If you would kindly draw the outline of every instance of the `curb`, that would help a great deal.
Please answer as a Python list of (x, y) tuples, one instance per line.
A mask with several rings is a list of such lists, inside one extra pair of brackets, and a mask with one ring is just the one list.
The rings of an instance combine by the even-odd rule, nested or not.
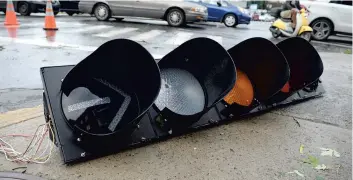
[(2, 128), (28, 120), (38, 117), (43, 116), (43, 107), (44, 106), (40, 105), (32, 108), (27, 108), (19, 109), (14, 111), (10, 111), (2, 114), (0, 114), (0, 128)]
[(332, 43), (317, 41), (311, 41), (312, 44), (319, 45), (323, 45), (332, 47), (333, 46), (337, 47), (344, 48), (352, 49), (352, 45), (348, 45), (340, 44)]

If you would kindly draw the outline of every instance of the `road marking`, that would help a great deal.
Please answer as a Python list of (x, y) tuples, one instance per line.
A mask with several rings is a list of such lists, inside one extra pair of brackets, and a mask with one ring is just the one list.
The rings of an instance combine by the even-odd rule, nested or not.
[(130, 37), (129, 39), (135, 41), (146, 41), (155, 37), (161, 34), (162, 33), (166, 32), (162, 30), (152, 30), (150, 31), (149, 31), (145, 33), (140, 34), (135, 36)]
[(180, 45), (186, 41), (190, 39), (193, 34), (194, 33), (183, 32), (179, 32), (175, 35), (177, 36), (174, 36), (166, 42), (166, 44), (179, 45)]
[[(56, 23), (59, 29), (61, 27), (66, 27), (81, 26), (86, 26), (90, 24), (77, 23), (73, 22), (59, 22), (61, 21), (57, 22)], [(42, 23), (26, 23), (22, 24), (20, 21), (20, 27), (39, 27), (44, 26), (44, 22)]]
[[(99, 47), (91, 46), (79, 45), (71, 44), (56, 42), (50, 42), (44, 39), (15, 39), (8, 37), (0, 37), (0, 46), (2, 42), (3, 43), (13, 43), (30, 45), (34, 45), (42, 47), (49, 47), (66, 48), (75, 50), (79, 50), (91, 52), (96, 50)], [(152, 54), (152, 56), (156, 59), (160, 59), (164, 56), (160, 54)]]
[(68, 30), (64, 32), (77, 33), (92, 31), (100, 30), (113, 27), (114, 26), (99, 25), (98, 26), (94, 26), (83, 28), (78, 29), (74, 30), (70, 29), (72, 30)]
[(43, 47), (50, 47), (67, 48), (79, 50), (88, 51), (93, 51), (97, 49), (97, 47), (90, 46), (76, 45), (63, 43), (57, 42), (50, 42), (44, 39), (15, 39), (7, 37), (0, 37), (0, 42), (16, 43), (23, 44), (31, 45), (35, 45)]
[(208, 36), (206, 37), (212, 39), (222, 45), (222, 37), (220, 36)]
[(102, 37), (108, 37), (106, 38), (116, 36), (126, 33), (138, 30), (138, 28), (127, 28), (129, 27), (121, 29), (116, 30), (112, 30), (107, 32), (101, 33), (95, 35), (93, 36)]
[(10, 111), (2, 114), (0, 114), (0, 128), (1, 128), (14, 124), (22, 122), (28, 120), (38, 117), (43, 116), (43, 107), (42, 105), (31, 108), (27, 108), (19, 109), (14, 111)]

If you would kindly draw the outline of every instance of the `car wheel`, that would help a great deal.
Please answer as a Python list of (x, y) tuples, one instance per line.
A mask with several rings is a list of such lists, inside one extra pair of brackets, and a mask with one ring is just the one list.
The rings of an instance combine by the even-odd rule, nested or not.
[(59, 12), (59, 11), (55, 12), (54, 13), (55, 17)]
[(185, 21), (185, 16), (183, 12), (181, 10), (177, 9), (172, 9), (168, 12), (167, 17), (167, 21), (169, 25), (175, 27), (184, 25)]
[(29, 16), (31, 14), (31, 10), (30, 6), (28, 2), (19, 2), (17, 6), (17, 9), (18, 13), (19, 13), (24, 16)]
[(308, 41), (309, 43), (311, 39), (311, 32), (304, 32), (302, 33), (298, 36)]
[(326, 40), (331, 34), (333, 30), (333, 27), (331, 22), (327, 20), (323, 19), (317, 19), (319, 20), (315, 20), (312, 24), (313, 31), (312, 33), (313, 39), (318, 40)]
[(110, 19), (111, 15), (109, 7), (105, 4), (100, 4), (96, 5), (96, 6), (94, 10), (94, 14), (97, 19), (97, 20), (102, 21), (106, 21)]
[(235, 15), (231, 14), (227, 14), (227, 16), (226, 14), (223, 21), (225, 25), (225, 26), (230, 27), (235, 27), (237, 24), (237, 17), (236, 19)]

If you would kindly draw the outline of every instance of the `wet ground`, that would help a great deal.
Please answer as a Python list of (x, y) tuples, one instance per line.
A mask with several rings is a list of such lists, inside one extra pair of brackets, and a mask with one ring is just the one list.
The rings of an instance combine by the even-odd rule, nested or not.
[[(273, 39), (268, 29), (270, 23), (266, 22), (253, 22), (249, 25), (240, 25), (236, 28), (228, 28), (219, 23), (201, 23), (191, 24), (184, 28), (173, 28), (168, 26), (166, 22), (160, 21), (141, 19), (126, 19), (121, 22), (114, 21), (106, 22), (98, 22), (95, 18), (86, 15), (70, 17), (63, 15), (56, 16), (57, 27), (60, 29), (56, 32), (46, 32), (42, 29), (44, 25), (44, 14), (37, 14), (29, 17), (19, 17), (20, 25), (18, 28), (6, 28), (1, 25), (0, 32), (0, 56), (2, 57), (0, 61), (0, 112), (4, 112), (26, 107), (32, 107), (42, 103), (41, 98), (42, 86), (39, 74), (39, 68), (45, 66), (75, 64), (82, 60), (103, 43), (116, 38), (126, 38), (134, 40), (140, 43), (156, 57), (159, 57), (166, 54), (182, 43), (189, 39), (197, 37), (208, 37), (217, 41), (227, 49), (246, 39), (253, 37), (262, 37), (267, 38), (276, 43), (282, 39)], [(313, 42), (314, 47), (320, 52), (328, 52), (347, 53), (352, 41), (348, 38), (335, 37), (326, 42)]]
[[(93, 17), (87, 15), (70, 17), (65, 15), (60, 15), (56, 17), (57, 27), (60, 29), (56, 32), (46, 32), (42, 29), (44, 25), (44, 14), (35, 14), (29, 17), (18, 16), (20, 24), (19, 28), (5, 28), (1, 22), (0, 35), (0, 56), (2, 57), (0, 61), (0, 112), (4, 112), (25, 107), (31, 107), (42, 103), (40, 96), (42, 87), (39, 72), (39, 67), (56, 65), (75, 64), (83, 59), (99, 46), (105, 42), (117, 38), (126, 38), (135, 40), (141, 44), (155, 56), (159, 57), (166, 54), (182, 43), (189, 39), (197, 37), (208, 37), (213, 39), (220, 43), (227, 49), (244, 40), (253, 37), (263, 37), (278, 43), (281, 39), (273, 39), (268, 29), (270, 23), (266, 22), (253, 22), (249, 25), (240, 25), (236, 28), (228, 28), (222, 24), (218, 23), (202, 23), (190, 24), (184, 28), (173, 28), (168, 26), (167, 22), (143, 19), (126, 19), (121, 22), (114, 21), (106, 22), (99, 22)], [(352, 42), (350, 38), (337, 38), (324, 43), (312, 42), (318, 51), (327, 52), (338, 52), (342, 53), (348, 50)], [(4, 15), (0, 14), (0, 22), (3, 21)]]
[[(57, 27), (60, 29), (56, 32), (46, 32), (42, 29), (44, 25), (44, 14), (34, 14), (29, 17), (18, 16), (20, 24), (19, 28), (5, 28), (3, 25), (4, 15), (0, 14), (0, 80), (0, 113), (26, 107), (31, 107), (41, 104), (42, 102), (40, 97), (42, 86), (39, 74), (39, 68), (45, 66), (75, 64), (83, 59), (103, 43), (116, 38), (126, 38), (135, 40), (141, 44), (152, 53), (156, 58), (166, 54), (182, 43), (189, 39), (197, 37), (208, 37), (213, 39), (223, 45), (227, 49), (244, 40), (253, 37), (263, 37), (278, 43), (281, 39), (273, 39), (268, 30), (270, 23), (266, 22), (253, 22), (249, 25), (240, 25), (236, 28), (228, 28), (222, 24), (218, 23), (201, 23), (191, 24), (184, 28), (173, 28), (168, 26), (166, 22), (160, 21), (141, 19), (126, 19), (121, 22), (114, 21), (106, 22), (99, 22), (93, 17), (87, 15), (70, 17), (65, 15), (60, 15), (56, 17)], [(325, 42), (312, 42), (319, 52), (336, 52), (343, 53), (351, 47), (352, 40), (348, 38), (338, 38)]]

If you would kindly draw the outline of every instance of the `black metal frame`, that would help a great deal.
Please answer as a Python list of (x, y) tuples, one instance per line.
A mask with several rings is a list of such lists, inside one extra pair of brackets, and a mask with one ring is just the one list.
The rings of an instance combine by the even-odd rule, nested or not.
[(166, 129), (162, 125), (169, 121), (161, 116), (154, 108), (150, 108), (133, 130), (131, 136), (128, 135), (123, 138), (119, 139), (114, 138), (95, 141), (85, 141), (85, 137), (83, 134), (79, 135), (74, 134), (71, 129), (64, 120), (63, 114), (60, 109), (60, 93), (61, 81), (75, 65), (68, 65), (64, 66), (54, 66), (41, 68), (41, 73), (44, 89), (43, 97), (44, 103), (44, 113), (47, 121), (50, 121), (54, 131), (55, 137), (50, 137), (60, 149), (64, 163), (71, 164), (119, 152), (128, 149), (147, 145), (151, 143), (167, 139), (184, 134), (226, 123), (235, 120), (264, 113), (272, 109), (321, 96), (325, 92), (321, 84), (320, 80), (301, 90), (295, 93), (280, 103), (270, 104), (261, 104), (255, 108), (248, 111), (236, 114), (229, 110), (230, 106), (222, 101), (217, 104), (207, 112), (201, 116), (200, 120), (195, 120), (196, 122), (187, 128), (183, 130), (174, 131), (170, 128)]

